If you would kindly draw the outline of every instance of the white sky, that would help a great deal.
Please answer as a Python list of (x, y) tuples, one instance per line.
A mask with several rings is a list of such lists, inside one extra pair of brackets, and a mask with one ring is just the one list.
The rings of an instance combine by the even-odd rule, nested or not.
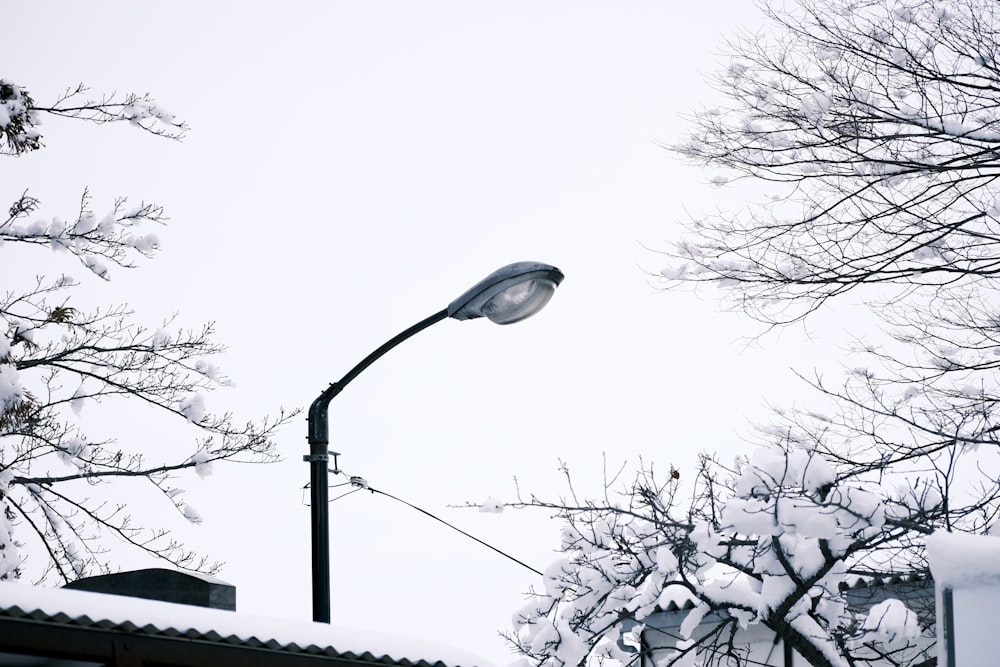
[[(484, 514), (445, 506), (492, 496), (512, 500), (515, 474), (525, 490), (553, 496), (562, 491), (557, 458), (579, 471), (581, 495), (597, 495), (602, 452), (613, 466), (640, 457), (689, 471), (699, 450), (720, 450), (727, 458), (744, 451), (745, 421), (795, 393), (787, 366), (813, 364), (795, 334), (766, 339), (764, 349), (746, 348), (738, 339), (756, 330), (738, 316), (720, 314), (711, 293), (658, 292), (646, 274), (665, 262), (653, 251), (677, 236), (685, 211), (707, 211), (725, 194), (655, 144), (682, 137), (680, 114), (712, 98), (703, 76), (714, 69), (723, 34), (758, 20), (750, 2), (263, 2), (83, 3), (33, 0), (4, 8), (3, 75), (28, 88), (42, 104), (81, 80), (99, 92), (147, 92), (193, 127), (184, 143), (159, 140), (124, 126), (103, 128), (50, 118), (42, 128), (47, 149), (0, 165), (0, 195), (12, 202), (26, 187), (43, 202), (42, 215), (72, 217), (83, 186), (89, 186), (99, 215), (120, 195), (163, 204), (172, 220), (159, 257), (137, 272), (116, 271), (110, 285), (93, 284), (94, 302), (128, 301), (153, 328), (174, 310), (188, 327), (213, 319), (230, 352), (219, 361), (237, 388), (211, 397), (208, 406), (249, 418), (285, 407), (304, 406), (386, 338), (439, 309), (487, 273), (511, 261), (536, 260), (560, 266), (567, 278), (544, 313), (515, 326), (445, 320), (392, 352), (355, 381), (331, 406), (331, 438), (346, 471), (445, 518), (542, 570), (554, 557), (559, 525), (539, 513)], [(331, 505), (334, 622), (412, 635), (461, 647), (505, 664), (508, 649), (497, 639), (536, 576), (400, 504), (360, 492)], [(268, 467), (217, 467), (214, 477), (182, 483), (206, 523), (185, 533), (192, 545), (228, 562), (220, 577), (238, 586), (238, 607), (247, 613), (310, 618), (309, 512), (302, 502), (307, 473), (304, 417), (281, 434), (284, 462)], [(154, 431), (153, 447), (188, 449), (190, 441)], [(35, 252), (8, 269), (27, 276), (43, 269)], [(173, 526), (183, 522), (158, 505), (145, 514)], [(126, 408), (114, 432), (140, 433)]]

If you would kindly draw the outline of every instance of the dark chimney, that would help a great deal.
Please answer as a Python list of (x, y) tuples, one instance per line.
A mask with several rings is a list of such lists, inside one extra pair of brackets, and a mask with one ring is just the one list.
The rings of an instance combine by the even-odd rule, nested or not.
[(63, 588), (127, 596), (234, 611), (236, 607), (236, 590), (234, 586), (217, 579), (205, 575), (158, 568), (154, 568), (82, 578), (66, 584)]

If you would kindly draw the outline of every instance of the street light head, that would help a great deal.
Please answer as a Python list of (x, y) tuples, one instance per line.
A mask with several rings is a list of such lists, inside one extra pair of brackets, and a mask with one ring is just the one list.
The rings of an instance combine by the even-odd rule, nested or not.
[(526, 318), (539, 311), (551, 299), (557, 285), (552, 279), (536, 278), (507, 287), (488, 300), (482, 307), (483, 314), (494, 323), (501, 324), (507, 324), (517, 322)]
[(498, 324), (509, 324), (523, 320), (537, 312), (547, 303), (564, 277), (560, 270), (550, 265), (534, 262), (518, 262), (498, 269), (469, 289), (447, 307), (447, 315), (455, 319), (463, 320), (485, 317)]

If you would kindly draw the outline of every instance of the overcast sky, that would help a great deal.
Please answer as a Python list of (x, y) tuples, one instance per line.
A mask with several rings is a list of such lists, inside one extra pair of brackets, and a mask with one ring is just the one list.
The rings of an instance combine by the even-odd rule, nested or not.
[[(446, 506), (493, 496), (512, 501), (516, 475), (523, 490), (553, 497), (562, 492), (559, 458), (578, 473), (581, 495), (598, 494), (603, 455), (614, 468), (639, 458), (689, 471), (699, 451), (745, 452), (746, 420), (763, 417), (765, 401), (781, 403), (795, 392), (788, 367), (813, 358), (798, 335), (768, 336), (758, 348), (740, 341), (758, 331), (739, 316), (720, 313), (713, 293), (661, 292), (652, 278), (687, 212), (706, 211), (735, 199), (658, 145), (680, 139), (686, 129), (680, 115), (713, 99), (705, 76), (722, 65), (723, 36), (759, 20), (750, 2), (237, 2), (34, 2), (6, 6), (1, 75), (28, 88), (40, 104), (82, 81), (95, 92), (147, 92), (192, 126), (180, 144), (121, 128), (45, 119), (43, 152), (1, 163), (0, 194), (12, 202), (26, 187), (43, 202), (42, 215), (74, 216), (85, 185), (99, 214), (118, 196), (161, 203), (171, 218), (158, 259), (89, 291), (96, 304), (127, 300), (153, 328), (174, 311), (185, 327), (212, 320), (230, 351), (220, 361), (236, 388), (209, 397), (209, 406), (250, 418), (285, 407), (306, 407), (319, 392), (387, 338), (439, 309), (495, 268), (520, 259), (549, 262), (567, 277), (544, 312), (516, 326), (446, 320), (409, 341), (365, 372), (331, 406), (331, 437), (343, 469), (469, 530), (541, 570), (554, 558), (560, 526), (545, 515), (514, 511), (492, 516)], [(498, 637), (537, 576), (386, 497), (358, 493), (331, 503), (333, 619), (336, 624), (379, 629), (450, 643), (504, 664), (510, 656)], [(192, 545), (228, 563), (220, 577), (236, 585), (240, 612), (310, 618), (308, 474), (304, 417), (280, 434), (285, 461), (267, 467), (233, 466), (181, 485), (206, 522), (183, 533)], [(190, 448), (190, 439), (157, 436), (148, 446)], [(42, 269), (34, 263), (4, 268), (29, 277)], [(157, 505), (149, 523), (179, 521)], [(124, 413), (120, 432), (139, 432)]]

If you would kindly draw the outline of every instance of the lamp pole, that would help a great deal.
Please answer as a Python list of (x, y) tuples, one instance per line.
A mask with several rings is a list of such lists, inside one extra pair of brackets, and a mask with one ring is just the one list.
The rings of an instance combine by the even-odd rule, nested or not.
[(430, 326), (447, 318), (463, 320), (485, 317), (498, 324), (510, 324), (526, 319), (545, 306), (564, 276), (560, 270), (550, 265), (534, 262), (518, 262), (498, 269), (466, 291), (444, 309), (420, 321), (387, 341), (367, 356), (338, 381), (329, 385), (312, 403), (307, 414), (309, 454), (302, 458), (310, 463), (313, 621), (330, 623), (330, 564), (328, 494), (329, 456), (333, 454), (335, 465), (338, 453), (329, 451), (328, 411), (330, 402), (354, 379), (369, 366), (397, 345)]

